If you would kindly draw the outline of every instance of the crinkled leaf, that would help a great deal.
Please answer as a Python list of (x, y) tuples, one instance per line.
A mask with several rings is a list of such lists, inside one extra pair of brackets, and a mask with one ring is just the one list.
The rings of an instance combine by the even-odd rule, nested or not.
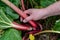
[(10, 18), (7, 17), (2, 9), (4, 8), (0, 8), (0, 29), (5, 29), (11, 27), (12, 21), (11, 22)]
[(60, 31), (60, 20), (57, 20), (54, 27), (53, 26), (53, 30)]
[(10, 17), (14, 19), (18, 19), (19, 17), (20, 16), (11, 9), (12, 8), (6, 7), (5, 10), (6, 14), (10, 16)]
[(6, 13), (7, 18), (8, 17), (12, 22), (13, 20), (10, 15), (8, 15)]
[(42, 7), (46, 7), (55, 2), (57, 1), (55, 0), (41, 0), (40, 3)]
[(5, 23), (3, 21), (1, 22), (0, 20), (0, 29), (4, 29), (12, 27), (9, 25), (11, 24)]
[(2, 7), (1, 9), (0, 7), (0, 18), (6, 22), (11, 23), (11, 21), (5, 14)]
[(2, 2), (0, 0), (0, 7), (5, 7), (6, 5)]
[(19, 6), (20, 2), (20, 0), (16, 1), (18, 0), (8, 0), (10, 1), (17, 6)]
[(14, 29), (7, 29), (0, 39), (1, 40), (22, 40), (21, 36), (21, 32)]
[[(8, 15), (13, 19), (18, 19), (19, 17), (19, 15), (12, 9), (4, 3), (2, 2), (0, 2), (0, 7), (1, 7), (5, 8), (3, 9), (6, 13)], [(20, 3), (19, 4), (20, 0), (16, 1), (18, 0), (8, 0), (17, 6), (18, 7)]]
[[(16, 1), (18, 0), (8, 0), (10, 1), (18, 7), (20, 3), (20, 0)], [(4, 3), (0, 1), (0, 5), (1, 7), (5, 7), (8, 6)]]

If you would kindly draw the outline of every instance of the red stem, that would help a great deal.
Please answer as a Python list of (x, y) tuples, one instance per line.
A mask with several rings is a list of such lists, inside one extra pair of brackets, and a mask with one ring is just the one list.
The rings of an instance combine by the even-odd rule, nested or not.
[(13, 22), (13, 28), (15, 28), (19, 30), (31, 30), (33, 29), (28, 26), (16, 23), (17, 22)]
[[(24, 13), (22, 12), (24, 11), (22, 11), (12, 3), (10, 1), (6, 0), (0, 0), (9, 6), (18, 13), (21, 17), (26, 18), (28, 16)], [(37, 27), (37, 24), (35, 22), (31, 21), (28, 22), (35, 28)]]
[(24, 0), (21, 0), (21, 3), (23, 11), (25, 10)]

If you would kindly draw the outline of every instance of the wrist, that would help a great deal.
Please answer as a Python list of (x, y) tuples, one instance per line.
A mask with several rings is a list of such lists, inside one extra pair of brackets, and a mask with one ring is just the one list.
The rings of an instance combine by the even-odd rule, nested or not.
[(49, 16), (60, 15), (60, 12), (55, 12), (58, 10), (53, 10), (53, 8), (49, 7), (51, 8), (47, 7), (46, 9), (48, 12), (47, 11), (48, 15)]
[(50, 14), (50, 10), (49, 10), (46, 8), (44, 8), (44, 10), (45, 16), (49, 16)]
[(54, 14), (52, 13), (54, 13), (51, 9), (47, 7), (47, 8), (44, 9), (47, 11), (46, 14), (47, 12), (47, 16), (53, 16)]

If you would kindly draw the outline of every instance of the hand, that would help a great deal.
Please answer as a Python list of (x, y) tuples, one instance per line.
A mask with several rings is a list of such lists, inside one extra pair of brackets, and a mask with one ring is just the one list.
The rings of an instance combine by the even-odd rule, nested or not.
[(36, 20), (43, 19), (47, 17), (48, 17), (48, 11), (45, 9), (29, 9), (25, 11), (24, 12), (24, 13), (29, 14), (31, 15), (29, 16), (23, 20), (23, 22), (27, 22), (31, 20)]

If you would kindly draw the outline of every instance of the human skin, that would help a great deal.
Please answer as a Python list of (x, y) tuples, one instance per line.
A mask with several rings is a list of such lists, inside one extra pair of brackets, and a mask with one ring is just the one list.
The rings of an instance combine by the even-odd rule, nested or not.
[(25, 11), (24, 12), (24, 13), (29, 14), (31, 15), (29, 16), (23, 20), (24, 23), (30, 21), (31, 20), (35, 20), (44, 19), (48, 17), (56, 15), (60, 15), (60, 1), (57, 2), (45, 8), (39, 9), (29, 9)]

